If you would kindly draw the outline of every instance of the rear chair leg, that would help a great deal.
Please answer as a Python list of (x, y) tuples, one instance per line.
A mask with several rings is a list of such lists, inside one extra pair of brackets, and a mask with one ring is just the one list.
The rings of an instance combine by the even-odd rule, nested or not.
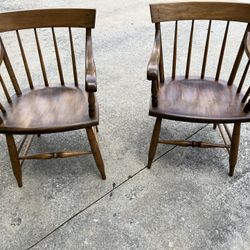
[(106, 179), (105, 170), (103, 161), (99, 147), (97, 137), (97, 135), (92, 127), (88, 128), (86, 128), (86, 130), (88, 138), (93, 156), (100, 173), (103, 180)]
[(229, 159), (230, 170), (229, 171), (229, 176), (233, 176), (234, 172), (238, 157), (238, 152), (240, 140), (240, 135), (241, 123), (235, 123), (234, 125), (232, 137), (231, 147)]
[(162, 118), (157, 118), (155, 124), (151, 140), (148, 156), (148, 163), (147, 168), (149, 168), (150, 169), (156, 152), (157, 146), (158, 141), (160, 132)]
[(12, 165), (12, 169), (15, 177), (17, 181), (19, 187), (22, 187), (22, 172), (20, 162), (19, 163), (17, 148), (12, 134), (6, 134), (6, 138), (9, 154), (10, 160)]

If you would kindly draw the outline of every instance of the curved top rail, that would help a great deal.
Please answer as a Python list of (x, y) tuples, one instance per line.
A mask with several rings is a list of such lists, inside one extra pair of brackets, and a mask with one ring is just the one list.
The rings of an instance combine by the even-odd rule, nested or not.
[(150, 4), (151, 15), (151, 19), (153, 23), (159, 22), (179, 20), (221, 20), (234, 21), (245, 22), (250, 23), (250, 4), (246, 3), (225, 2), (221, 2), (215, 1), (217, 2), (173, 2), (157, 4)]
[(95, 21), (96, 9), (37, 9), (35, 10), (30, 10), (0, 13), (0, 32), (23, 29), (37, 28), (54, 27), (68, 27), (91, 28), (95, 28)]

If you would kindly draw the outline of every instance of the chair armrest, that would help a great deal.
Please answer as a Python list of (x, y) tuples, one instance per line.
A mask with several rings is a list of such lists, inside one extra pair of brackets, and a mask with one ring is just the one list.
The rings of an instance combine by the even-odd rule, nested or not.
[(249, 31), (246, 36), (245, 43), (245, 50), (248, 57), (250, 60), (250, 31)]
[(96, 73), (96, 69), (93, 57), (92, 43), (91, 34), (91, 29), (86, 29), (86, 41), (85, 60), (85, 88), (87, 92), (96, 92), (97, 90)]
[(157, 80), (159, 75), (159, 64), (160, 60), (161, 42), (161, 35), (160, 30), (156, 30), (155, 39), (153, 48), (148, 65), (147, 70), (147, 79), (150, 80)]

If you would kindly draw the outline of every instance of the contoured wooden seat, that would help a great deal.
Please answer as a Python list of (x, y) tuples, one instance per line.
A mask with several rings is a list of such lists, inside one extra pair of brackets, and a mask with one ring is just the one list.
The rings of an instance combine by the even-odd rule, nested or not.
[[(148, 168), (150, 168), (153, 161), (158, 143), (197, 147), (213, 147), (226, 148), (229, 153), (229, 163), (230, 167), (229, 176), (233, 175), (237, 159), (239, 143), (241, 122), (250, 122), (250, 101), (249, 99), (250, 89), (249, 85), (246, 91), (243, 91), (243, 86), (245, 79), (249, 76), (250, 56), (250, 4), (240, 3), (214, 2), (179, 2), (175, 3), (154, 4), (150, 5), (152, 22), (155, 23), (155, 38), (153, 50), (149, 62), (147, 72), (147, 78), (152, 81), (152, 89), (151, 104), (149, 110), (149, 115), (157, 117), (151, 141), (148, 158)], [(225, 144), (214, 144), (209, 142), (183, 141), (166, 141), (159, 138), (162, 119), (169, 119), (179, 121), (201, 123), (214, 123), (214, 129), (218, 125)], [(245, 23), (245, 31), (240, 40), (238, 53), (228, 73), (228, 80), (221, 79), (221, 71), (224, 65), (225, 60), (225, 54), (230, 26), (232, 22), (238, 22)], [(207, 20), (208, 24), (207, 29), (204, 50), (200, 52), (202, 59), (201, 71), (199, 76), (190, 76), (190, 72), (195, 26), (201, 20)], [(210, 48), (210, 38), (214, 21), (225, 21), (225, 28), (223, 32), (223, 38), (220, 47), (219, 57), (213, 63), (215, 70), (215, 76), (206, 76), (207, 61)], [(173, 55), (171, 76), (167, 78), (164, 77), (164, 52), (162, 48), (161, 22), (174, 22)], [(178, 26), (181, 21), (186, 21), (190, 21), (189, 37), (187, 51), (185, 74), (182, 76), (177, 75), (178, 41)], [(236, 85), (235, 81), (240, 65), (245, 63), (244, 69), (238, 85)], [(230, 131), (226, 123), (234, 123), (233, 134)]]
[[(61, 158), (93, 154), (97, 166), (103, 179), (106, 179), (104, 165), (99, 148), (97, 134), (97, 127), (99, 120), (98, 105), (95, 96), (97, 90), (96, 77), (96, 70), (93, 57), (91, 31), (95, 26), (95, 15), (96, 11), (92, 9), (45, 9), (41, 10), (18, 11), (0, 14), (0, 32), (14, 32), (17, 40), (20, 51), (20, 59), (23, 64), (27, 79), (25, 84), (20, 84), (17, 79), (15, 71), (2, 38), (0, 42), (0, 63), (1, 67), (4, 65), (8, 74), (11, 84), (7, 84), (2, 73), (0, 76), (0, 82), (6, 98), (6, 104), (0, 103), (0, 133), (5, 134), (6, 138), (13, 171), (19, 187), (22, 187), (22, 172), (21, 168), (24, 160), (33, 159), (44, 159)], [(92, 151), (68, 152), (48, 152), (28, 155), (28, 151), (31, 145), (34, 135), (36, 135), (74, 130), (86, 128), (86, 130), (90, 145)], [(58, 84), (51, 84), (44, 61), (44, 52), (40, 43), (39, 34), (39, 30), (44, 28), (50, 29), (54, 50), (58, 72), (54, 73), (58, 75)], [(33, 31), (34, 38), (42, 74), (43, 82), (37, 82), (33, 79), (27, 55), (33, 52), (25, 48), (22, 37), (22, 30), (29, 30)], [(85, 56), (85, 82), (80, 82), (77, 67), (77, 63), (72, 28), (86, 29)], [(60, 55), (60, 51), (56, 32), (57, 28), (64, 28), (68, 34), (69, 48), (71, 59), (68, 64), (73, 70), (73, 78), (71, 83), (66, 82)], [(15, 134), (25, 135), (19, 147), (17, 147), (13, 136)], [(11, 85), (14, 89), (15, 95), (10, 94)], [(26, 143), (26, 149), (22, 149)]]

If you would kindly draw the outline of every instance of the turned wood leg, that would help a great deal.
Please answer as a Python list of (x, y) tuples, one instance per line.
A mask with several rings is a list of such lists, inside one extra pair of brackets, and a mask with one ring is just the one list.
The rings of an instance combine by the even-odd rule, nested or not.
[(158, 141), (160, 132), (162, 118), (157, 118), (155, 124), (151, 140), (148, 156), (148, 163), (147, 168), (149, 168), (150, 169), (156, 152), (157, 146)]
[(22, 187), (22, 172), (20, 162), (19, 163), (17, 148), (12, 134), (6, 134), (6, 138), (9, 154), (10, 160), (12, 165), (12, 169), (15, 177), (17, 181), (19, 187)]
[(229, 159), (230, 170), (229, 171), (229, 176), (233, 176), (234, 172), (238, 157), (238, 153), (240, 138), (240, 133), (241, 123), (235, 123), (234, 126), (233, 130), (232, 139), (231, 147)]
[(90, 128), (86, 128), (86, 130), (88, 138), (93, 156), (100, 173), (102, 177), (102, 179), (106, 179), (105, 170), (103, 161), (99, 147), (97, 137), (97, 135), (92, 127)]

